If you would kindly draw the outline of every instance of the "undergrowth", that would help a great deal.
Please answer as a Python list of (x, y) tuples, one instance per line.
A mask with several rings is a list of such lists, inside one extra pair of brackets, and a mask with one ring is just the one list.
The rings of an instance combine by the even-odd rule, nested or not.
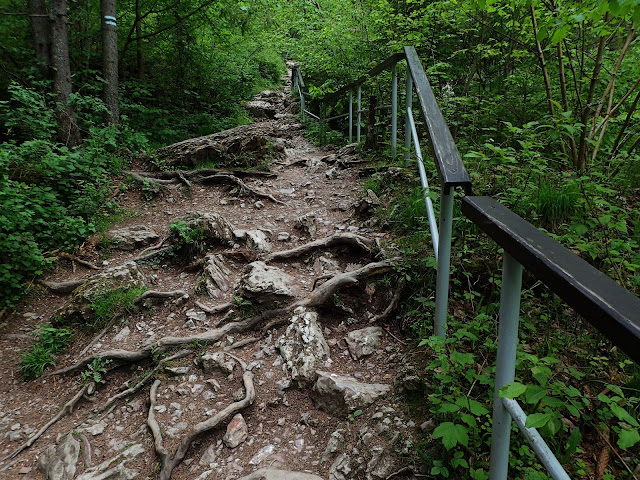
[(70, 342), (72, 337), (71, 331), (66, 328), (57, 328), (49, 323), (37, 326), (33, 334), (37, 339), (31, 349), (22, 354), (20, 361), (20, 372), (24, 380), (28, 380), (39, 377), (47, 367), (55, 364), (55, 356), (63, 351)]

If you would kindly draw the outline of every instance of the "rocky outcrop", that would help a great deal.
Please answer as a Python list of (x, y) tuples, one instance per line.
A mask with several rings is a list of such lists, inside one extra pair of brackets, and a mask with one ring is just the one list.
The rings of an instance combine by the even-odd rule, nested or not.
[(299, 306), (295, 311), (285, 332), (276, 344), (291, 373), (291, 378), (298, 386), (303, 387), (315, 379), (317, 369), (322, 366), (331, 353), (318, 322), (318, 314), (313, 311), (308, 311)]
[(312, 474), (300, 472), (289, 471), (267, 468), (263, 468), (247, 476), (243, 477), (237, 480), (324, 480), (320, 477)]
[(367, 384), (358, 382), (354, 378), (318, 371), (318, 378), (313, 388), (313, 398), (317, 408), (337, 416), (343, 416), (358, 409), (360, 409), (370, 405), (380, 398), (384, 396), (391, 390), (391, 386), (383, 384)]
[[(90, 319), (95, 313), (93, 302), (99, 297), (104, 295), (109, 292), (120, 290), (124, 291), (145, 286), (146, 280), (142, 273), (135, 262), (126, 262), (125, 264), (110, 268), (92, 277), (86, 282), (74, 290), (71, 297), (64, 306), (59, 309), (54, 316), (56, 323), (65, 323), (69, 321), (80, 321)], [(120, 312), (113, 312), (114, 315)]]
[(37, 466), (38, 470), (45, 475), (46, 480), (72, 480), (75, 476), (76, 470), (76, 466), (80, 453), (80, 443), (70, 434), (65, 436), (58, 446), (54, 445), (48, 446), (43, 455), (39, 458)]
[(152, 229), (145, 225), (132, 225), (132, 226), (111, 230), (106, 235), (117, 248), (121, 250), (132, 250), (150, 245), (158, 241), (159, 235)]
[(257, 261), (247, 266), (235, 289), (235, 295), (247, 299), (254, 300), (258, 303), (265, 305), (273, 305), (286, 300), (294, 296), (291, 277), (283, 271), (276, 267), (268, 266), (263, 262)]
[(230, 285), (228, 279), (232, 272), (227, 268), (224, 257), (219, 254), (208, 254), (205, 258), (205, 265), (203, 275), (205, 289), (210, 297), (218, 298), (225, 292), (229, 291)]
[(220, 243), (231, 246), (234, 242), (233, 226), (223, 217), (216, 213), (197, 213), (189, 216), (186, 221), (187, 226), (191, 228), (196, 228), (202, 231), (204, 239), (216, 243)]
[(140, 444), (133, 444), (117, 455), (93, 467), (88, 468), (86, 471), (76, 478), (76, 480), (133, 480), (141, 477), (140, 471), (127, 467), (127, 463), (134, 461), (139, 456), (145, 452), (145, 448)]
[(271, 252), (272, 249), (270, 240), (264, 232), (260, 230), (236, 230), (234, 234), (236, 238), (243, 241), (248, 249), (260, 252)]

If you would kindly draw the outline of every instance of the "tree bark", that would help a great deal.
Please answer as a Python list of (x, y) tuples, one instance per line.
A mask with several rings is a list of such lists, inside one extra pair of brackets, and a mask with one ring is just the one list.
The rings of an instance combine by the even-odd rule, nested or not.
[(51, 42), (51, 27), (45, 0), (28, 0), (28, 11), (30, 18), (37, 63), (42, 77), (49, 79), (52, 75)]
[(137, 70), (137, 79), (142, 80), (144, 76), (144, 61), (142, 47), (142, 19), (140, 9), (140, 0), (136, 0), (135, 9), (136, 7), (135, 18), (135, 31), (137, 40), (136, 41), (136, 48)]
[(80, 132), (76, 123), (73, 109), (69, 103), (69, 99), (72, 92), (72, 84), (69, 53), (67, 22), (67, 5), (66, 0), (51, 0), (53, 19), (51, 32), (52, 46), (51, 50), (52, 58), (52, 65), (54, 69), (54, 91), (56, 95), (58, 104), (59, 131), (58, 136), (60, 141), (68, 146), (74, 146), (81, 142)]
[(106, 124), (118, 125), (119, 121), (118, 80), (118, 62), (117, 39), (116, 12), (116, 0), (101, 0), (102, 50), (103, 48), (103, 75), (105, 82), (103, 92), (103, 98), (108, 110), (105, 118)]

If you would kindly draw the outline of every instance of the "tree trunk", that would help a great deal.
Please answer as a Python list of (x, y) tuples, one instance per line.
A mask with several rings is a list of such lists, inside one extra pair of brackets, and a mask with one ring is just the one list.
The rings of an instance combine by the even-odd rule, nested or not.
[(116, 0), (101, 0), (102, 47), (103, 51), (103, 76), (105, 80), (103, 94), (103, 98), (108, 110), (105, 119), (107, 124), (117, 125), (119, 122), (118, 81), (118, 63), (117, 40), (116, 11)]
[(45, 0), (28, 0), (28, 11), (30, 18), (37, 63), (42, 77), (49, 79), (52, 75), (51, 64), (52, 66), (51, 53), (51, 27)]
[(59, 130), (58, 135), (61, 142), (68, 146), (73, 146), (79, 144), (81, 140), (79, 130), (76, 123), (73, 109), (69, 103), (69, 98), (72, 91), (72, 84), (68, 42), (67, 19), (67, 9), (66, 0), (51, 0), (51, 5), (53, 17), (52, 30), (52, 46), (51, 50), (54, 73), (54, 91), (56, 95), (58, 104)]
[(142, 80), (144, 76), (144, 63), (142, 47), (142, 19), (140, 11), (140, 0), (136, 0), (135, 24), (136, 40), (137, 77), (140, 80)]

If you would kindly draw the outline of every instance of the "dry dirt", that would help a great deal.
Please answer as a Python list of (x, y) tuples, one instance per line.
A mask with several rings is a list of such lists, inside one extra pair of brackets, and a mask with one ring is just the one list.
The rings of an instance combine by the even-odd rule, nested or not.
[[(233, 402), (233, 394), (242, 388), (242, 370), (237, 363), (231, 376), (218, 372), (205, 375), (196, 360), (204, 352), (213, 353), (250, 336), (259, 339), (232, 352), (248, 364), (259, 360), (260, 368), (253, 368), (256, 401), (241, 412), (248, 426), (248, 439), (233, 450), (221, 443), (228, 421), (196, 440), (170, 478), (176, 480), (240, 478), (263, 466), (312, 473), (327, 479), (336, 456), (345, 453), (366, 464), (375, 452), (388, 445), (397, 432), (402, 440), (394, 439), (393, 450), (399, 452), (417, 429), (394, 389), (356, 417), (334, 416), (315, 408), (310, 387), (281, 389), (279, 382), (288, 377), (275, 343), (285, 330), (291, 313), (279, 316), (280, 322), (265, 331), (265, 322), (252, 331), (224, 336), (219, 342), (203, 346), (193, 344), (193, 353), (175, 364), (190, 367), (186, 375), (159, 374), (158, 402), (157, 417), (166, 446), (171, 452), (192, 426)], [(134, 214), (112, 228), (141, 224), (151, 227), (163, 238), (171, 225), (191, 213), (218, 212), (238, 229), (262, 229), (271, 239), (274, 251), (289, 249), (312, 240), (308, 234), (294, 227), (296, 217), (314, 212), (318, 228), (314, 238), (322, 238), (337, 232), (351, 232), (387, 243), (386, 235), (363, 227), (351, 208), (363, 195), (357, 167), (338, 170), (334, 178), (328, 178), (325, 168), (312, 172), (302, 160), (319, 159), (331, 153), (311, 145), (297, 129), (285, 140), (286, 156), (270, 165), (277, 178), (243, 180), (251, 187), (271, 194), (283, 203), (242, 195), (237, 188), (224, 185), (169, 185), (148, 201), (134, 185), (116, 197), (119, 204)], [(45, 448), (72, 431), (89, 440), (92, 465), (104, 461), (131, 444), (142, 444), (146, 451), (126, 466), (140, 473), (134, 478), (158, 478), (159, 466), (147, 420), (150, 384), (105, 412), (94, 411), (133, 378), (139, 378), (151, 363), (144, 361), (113, 368), (91, 397), (81, 399), (71, 414), (63, 417), (29, 448), (12, 460), (0, 461), (0, 479), (44, 479), (36, 465)], [(18, 370), (20, 355), (32, 346), (34, 326), (47, 322), (68, 297), (37, 288), (0, 327), (0, 458), (5, 457), (44, 425), (80, 388), (80, 372), (23, 381)], [(317, 309), (326, 341), (330, 347), (330, 358), (321, 369), (371, 383), (392, 384), (406, 356), (402, 335), (384, 321), (378, 323), (386, 333), (373, 355), (353, 361), (343, 340), (348, 332), (370, 326), (369, 320), (387, 307), (393, 293), (392, 285), (377, 278), (341, 290), (330, 303)], [(231, 290), (215, 300), (195, 290), (200, 271), (184, 270), (188, 262), (177, 262), (162, 257), (157, 261), (139, 264), (153, 291), (187, 290), (189, 297), (184, 303), (171, 300), (155, 300), (151, 306), (123, 316), (89, 352), (95, 353), (114, 348), (134, 350), (165, 335), (186, 336), (204, 332), (214, 327), (226, 312), (210, 314), (192, 330), (185, 327), (187, 310), (199, 310), (196, 301), (211, 306), (233, 300)], [(317, 260), (323, 255), (337, 261), (341, 271), (351, 271), (377, 259), (344, 245), (272, 263), (294, 277), (298, 299), (311, 292), (316, 279), (325, 273)], [(87, 244), (77, 255), (105, 269), (140, 255), (140, 251), (102, 250), (99, 245)], [(91, 277), (95, 271), (62, 259), (47, 279), (57, 281)], [(58, 368), (72, 364), (94, 335), (77, 330), (71, 346), (55, 360)], [(328, 460), (321, 460), (331, 434), (340, 428), (344, 430), (344, 441)], [(248, 260), (229, 255), (230, 283), (235, 283)], [(330, 478), (380, 478), (364, 472), (364, 468)], [(209, 465), (202, 465), (201, 458), (211, 445), (216, 459)], [(394, 471), (411, 464), (407, 455), (394, 467)], [(206, 381), (215, 379), (221, 388), (215, 393)], [(372, 432), (362, 450), (362, 432)], [(20, 439), (10, 440), (10, 432), (20, 432)], [(281, 231), (289, 234), (288, 240), (278, 241)], [(255, 456), (269, 446), (262, 460)], [(390, 429), (376, 428), (384, 420)], [(229, 247), (217, 247), (209, 251), (224, 251)], [(76, 477), (86, 467), (79, 465)]]

